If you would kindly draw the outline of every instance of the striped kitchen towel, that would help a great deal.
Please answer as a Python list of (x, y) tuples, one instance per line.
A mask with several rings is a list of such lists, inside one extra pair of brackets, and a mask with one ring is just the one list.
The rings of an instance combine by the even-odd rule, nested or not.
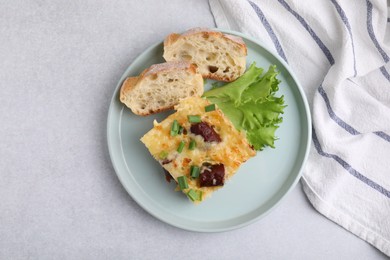
[(326, 0), (309, 1), (293, 0), (209, 0), (211, 9), (218, 27), (242, 32), (257, 38), (286, 61), (295, 73), (306, 93), (312, 114), (312, 147), (301, 181), (304, 191), (315, 209), (330, 219), (373, 245), (390, 257), (390, 67), (388, 63), (390, 52), (390, 34), (387, 1), (381, 0), (358, 0), (354, 1)]

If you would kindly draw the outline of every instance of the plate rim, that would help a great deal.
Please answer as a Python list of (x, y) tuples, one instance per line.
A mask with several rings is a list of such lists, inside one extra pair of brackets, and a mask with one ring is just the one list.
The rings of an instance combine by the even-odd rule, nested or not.
[(138, 54), (126, 68), (119, 80), (114, 90), (111, 98), (107, 115), (106, 134), (108, 149), (111, 163), (120, 182), (126, 191), (137, 204), (149, 214), (163, 222), (175, 227), (185, 230), (199, 232), (211, 233), (218, 232), (223, 232), (238, 229), (249, 225), (259, 220), (267, 215), (280, 204), (297, 184), (301, 177), (308, 158), (311, 146), (312, 127), (311, 112), (306, 95), (295, 74), (290, 67), (277, 53), (266, 46), (260, 40), (253, 37), (237, 31), (215, 28), (209, 28), (212, 30), (235, 35), (253, 42), (265, 50), (281, 63), (291, 76), (295, 83), (303, 104), (305, 115), (303, 118), (307, 123), (307, 134), (305, 152), (297, 174), (294, 180), (278, 200), (261, 214), (254, 217), (247, 221), (244, 221), (238, 224), (220, 228), (195, 228), (180, 224), (162, 217), (153, 210), (143, 204), (134, 192), (129, 188), (124, 179), (123, 179), (115, 162), (116, 159), (113, 155), (113, 145), (110, 141), (111, 132), (110, 128), (111, 116), (113, 107), (112, 105), (117, 97), (117, 93), (124, 79), (128, 77), (128, 73), (133, 63), (136, 63), (144, 55), (164, 43), (161, 40), (153, 44)]

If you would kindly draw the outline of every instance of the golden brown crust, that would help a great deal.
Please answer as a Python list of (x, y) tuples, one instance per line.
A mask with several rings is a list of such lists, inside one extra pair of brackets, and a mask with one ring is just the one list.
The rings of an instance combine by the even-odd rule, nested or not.
[(163, 112), (169, 110), (171, 110), (175, 107), (173, 106), (168, 106), (170, 107), (166, 107), (159, 109), (155, 110), (151, 110), (147, 112), (144, 113), (140, 112), (134, 112), (133, 110), (133, 113), (138, 115), (141, 116), (148, 116), (152, 114)]
[(128, 77), (123, 83), (120, 90), (120, 100), (122, 103), (126, 103), (127, 99), (126, 97), (126, 93), (128, 93), (135, 86), (137, 82), (139, 77)]
[(214, 80), (227, 82), (231, 82), (233, 80), (229, 77), (221, 77), (215, 74), (211, 73), (210, 73), (206, 75), (203, 75), (204, 78), (212, 79)]
[(180, 34), (174, 33), (173, 33), (169, 35), (165, 38), (164, 42), (164, 46), (169, 46), (173, 44), (180, 36)]

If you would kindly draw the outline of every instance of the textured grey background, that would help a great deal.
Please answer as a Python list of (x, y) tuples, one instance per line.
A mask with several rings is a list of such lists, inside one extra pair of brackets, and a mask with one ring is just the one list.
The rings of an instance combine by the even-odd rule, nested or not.
[(209, 234), (188, 232), (170, 226), (152, 217), (133, 201), (120, 184), (111, 165), (106, 144), (106, 118), (110, 99), (119, 78), (134, 58), (148, 46), (162, 39), (171, 32), (178, 32), (196, 26), (215, 26), (206, 0), (142, 1), (48, 1), (42, 0), (28, 1), (0, 0), (0, 259), (174, 259), (178, 258), (199, 259), (385, 259), (384, 255), (366, 243), (320, 215), (309, 205), (299, 184), (273, 212), (258, 222), (242, 229), (223, 233)]

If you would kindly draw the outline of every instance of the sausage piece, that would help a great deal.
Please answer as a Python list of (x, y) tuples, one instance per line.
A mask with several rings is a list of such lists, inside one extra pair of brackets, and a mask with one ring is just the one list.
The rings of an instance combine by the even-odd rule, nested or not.
[(173, 181), (173, 178), (171, 174), (164, 168), (163, 169), (165, 176), (165, 178), (167, 182), (171, 182), (172, 179)]
[(199, 177), (200, 183), (200, 187), (224, 186), (224, 183), (225, 169), (223, 164), (217, 164), (209, 166), (202, 171)]
[(221, 142), (221, 139), (218, 133), (209, 125), (205, 122), (202, 122), (198, 123), (192, 124), (190, 129), (192, 133), (198, 135), (202, 136), (205, 142)]

